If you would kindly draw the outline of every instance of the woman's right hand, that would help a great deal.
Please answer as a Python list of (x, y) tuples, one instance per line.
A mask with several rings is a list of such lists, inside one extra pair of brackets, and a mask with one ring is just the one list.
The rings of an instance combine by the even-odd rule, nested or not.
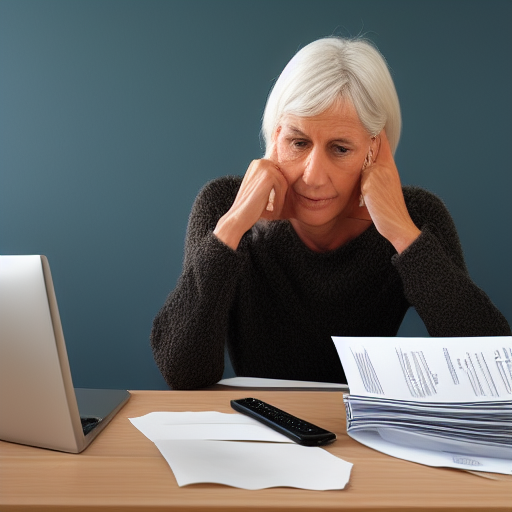
[[(223, 243), (236, 250), (243, 235), (261, 219), (276, 220), (282, 218), (288, 184), (277, 163), (277, 153), (275, 145), (269, 157), (265, 159), (253, 160), (247, 169), (238, 193), (230, 209), (217, 223), (214, 233)], [(269, 200), (273, 206), (268, 208)]]

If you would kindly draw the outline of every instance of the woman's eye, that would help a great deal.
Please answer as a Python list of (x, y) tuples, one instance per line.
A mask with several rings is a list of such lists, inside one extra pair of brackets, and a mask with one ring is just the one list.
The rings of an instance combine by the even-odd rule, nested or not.
[(335, 153), (342, 154), (346, 153), (349, 151), (348, 148), (345, 147), (340, 145), (335, 145), (333, 149)]
[(307, 145), (307, 141), (298, 139), (296, 139), (292, 141), (292, 146), (296, 149), (302, 149), (306, 147)]

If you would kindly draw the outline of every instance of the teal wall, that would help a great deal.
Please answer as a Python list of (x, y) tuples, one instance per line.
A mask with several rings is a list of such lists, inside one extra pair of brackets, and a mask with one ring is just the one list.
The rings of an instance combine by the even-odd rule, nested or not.
[[(0, 0), (0, 251), (4, 254), (46, 253), (51, 263), (75, 385), (87, 387), (166, 388), (153, 360), (148, 341), (152, 319), (175, 284), (180, 271), (187, 218), (196, 192), (207, 180), (225, 174), (243, 174), (250, 160), (261, 155), (259, 135), (261, 113), (272, 81), (298, 48), (324, 35), (366, 35), (378, 45), (391, 66), (402, 105), (404, 129), (396, 160), (404, 183), (422, 186), (438, 194), (446, 202), (457, 224), (471, 274), (512, 323), (511, 173), (512, 107), (512, 1), (293, 0), (289, 1), (197, 0)], [(426, 331), (413, 313), (403, 325), (401, 335), (422, 335)]]

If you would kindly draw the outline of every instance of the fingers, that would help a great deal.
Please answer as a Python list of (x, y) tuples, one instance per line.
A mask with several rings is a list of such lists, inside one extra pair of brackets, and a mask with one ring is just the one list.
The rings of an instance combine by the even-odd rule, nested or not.
[(272, 186), (266, 197), (267, 202), (261, 216), (268, 220), (276, 220), (282, 217), (281, 215), (285, 201), (288, 184), (280, 169), (276, 165), (276, 172), (272, 174)]
[[(233, 249), (236, 250), (243, 235), (260, 219), (275, 220), (279, 219), (283, 208), (288, 187), (288, 182), (275, 161), (266, 158), (252, 161), (245, 174), (232, 206), (219, 220), (215, 228), (214, 233), (220, 240)], [(277, 155), (273, 147), (271, 155)]]
[(361, 176), (362, 186), (361, 188), (363, 195), (366, 195), (367, 187), (366, 188), (368, 177), (375, 172), (390, 172), (398, 177), (398, 172), (392, 151), (385, 130), (383, 129), (373, 142), (370, 148), (373, 158), (367, 165), (363, 165)]
[(273, 187), (270, 192), (268, 200), (268, 203), (266, 207), (266, 210), (270, 212), (273, 212), (274, 208), (275, 192), (275, 188)]
[(261, 217), (271, 221), (279, 218), (284, 202), (288, 185), (284, 175), (277, 164), (266, 158), (252, 161), (243, 179), (242, 185), (231, 209), (238, 210), (247, 221), (253, 224)]
[(379, 233), (391, 243), (400, 254), (418, 235), (419, 231), (411, 219), (404, 199), (399, 174), (386, 133), (383, 129), (377, 138), (379, 145), (373, 164), (362, 170), (361, 177), (361, 190), (364, 197), (364, 202)]
[[(269, 160), (276, 165), (276, 167), (280, 172), (280, 170), (277, 164), (278, 162), (278, 158), (276, 138), (274, 138), (266, 153), (266, 159)], [(266, 211), (270, 212), (274, 212), (274, 204), (276, 193), (275, 187), (273, 187), (269, 193), (268, 202), (266, 207)]]
[(271, 214), (275, 211), (275, 215), (265, 215), (265, 211), (263, 217), (269, 219), (273, 218), (276, 219), (280, 218), (280, 213), (282, 210), (288, 185), (287, 181), (279, 165), (277, 138), (279, 132), (279, 128), (266, 152), (265, 160), (266, 160), (274, 164), (277, 173), (275, 177), (277, 181), (269, 192), (268, 201), (265, 210)]
[[(279, 127), (273, 137), (271, 143), (267, 149), (265, 157), (268, 161), (269, 160), (275, 164), (278, 171), (281, 172), (281, 171), (278, 165), (279, 160), (278, 156), (277, 143), (278, 136), (280, 131), (280, 127)], [(270, 212), (274, 212), (274, 203), (276, 195), (276, 190), (274, 186), (269, 193), (268, 202), (266, 207), (266, 211)]]

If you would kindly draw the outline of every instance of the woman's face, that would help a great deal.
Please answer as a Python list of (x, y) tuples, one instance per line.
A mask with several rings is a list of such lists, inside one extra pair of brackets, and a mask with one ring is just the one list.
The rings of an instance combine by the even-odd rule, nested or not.
[(360, 178), (362, 167), (372, 142), (371, 136), (363, 126), (352, 103), (348, 100), (340, 99), (324, 112), (312, 117), (301, 117), (293, 115), (285, 115), (276, 133), (276, 154), (277, 162), (289, 185), (285, 205), (289, 217), (309, 227), (332, 227), (352, 214), (358, 206), (360, 191)]

